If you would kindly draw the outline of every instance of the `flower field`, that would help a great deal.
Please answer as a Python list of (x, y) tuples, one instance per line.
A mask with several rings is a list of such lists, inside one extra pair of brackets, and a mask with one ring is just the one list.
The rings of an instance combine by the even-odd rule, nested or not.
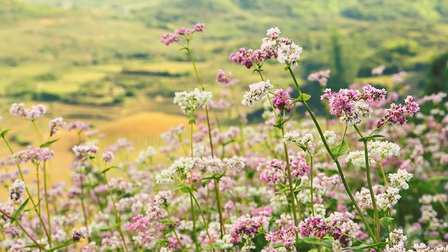
[[(161, 36), (160, 42), (189, 57), (197, 84), (196, 89), (177, 91), (172, 99), (188, 121), (161, 134), (161, 147), (148, 146), (134, 159), (129, 155), (135, 148), (131, 142), (121, 138), (107, 148), (99, 148), (100, 140), (87, 121), (66, 122), (62, 117), (46, 118), (47, 109), (42, 103), (30, 107), (15, 102), (3, 119), (14, 116), (33, 126), (37, 145), (18, 150), (12, 149), (8, 135), (9, 129), (0, 127), (3, 146), (10, 153), (1, 159), (0, 180), (9, 198), (0, 204), (0, 251), (309, 251), (448, 251), (448, 140), (447, 94), (442, 92), (418, 98), (403, 82), (405, 71), (393, 74), (392, 81), (397, 88), (386, 89), (360, 82), (335, 91), (326, 86), (332, 72), (325, 69), (307, 76), (321, 92), (318, 97), (304, 93), (296, 77), (301, 61), (302, 48), (300, 42), (285, 38), (278, 27), (268, 29), (258, 49), (237, 48), (226, 58), (260, 78), (255, 84), (239, 83), (231, 73), (218, 69), (215, 82), (222, 87), (222, 93), (213, 93), (201, 78), (190, 44), (206, 30), (205, 24), (199, 23), (190, 28), (181, 28)], [(62, 131), (76, 132), (77, 144), (72, 147), (71, 184), (48, 182), (48, 163), (56, 153), (52, 149)], [(275, 82), (264, 69), (266, 63), (290, 74), (291, 84)], [(258, 110), (263, 122), (249, 124), (247, 112)], [(247, 86), (245, 94), (239, 97), (234, 91), (236, 85)], [(370, 72), (376, 76), (382, 75), (385, 67), (379, 66)], [(317, 100), (324, 104), (324, 111), (313, 107)], [(222, 118), (227, 114), (238, 115), (237, 119)], [(48, 127), (40, 127), (45, 120)]]

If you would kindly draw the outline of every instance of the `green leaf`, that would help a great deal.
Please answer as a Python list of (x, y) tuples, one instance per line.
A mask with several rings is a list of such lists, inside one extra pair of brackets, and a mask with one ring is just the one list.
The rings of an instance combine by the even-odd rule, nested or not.
[(17, 220), (17, 219), (28, 203), (30, 198), (28, 198), (28, 199), (24, 201), (20, 207), (14, 212), (10, 221), (10, 223), (12, 223)]
[(382, 138), (385, 136), (377, 134), (375, 135), (374, 135), (363, 137), (357, 140), (360, 142), (368, 141), (372, 139), (378, 138)]
[(394, 218), (390, 217), (384, 217), (379, 220), (380, 222), (381, 227), (383, 227), (383, 229), (388, 230), (388, 226), (390, 222), (394, 220)]
[(303, 93), (299, 96), (300, 100), (301, 101), (303, 102), (309, 100), (311, 97), (311, 95), (304, 93)]
[(0, 133), (0, 135), (3, 139), (5, 136), (9, 131), (9, 129), (7, 129), (3, 131)]
[(40, 204), (40, 203), (42, 200), (42, 198), (40, 198), (38, 202), (37, 201), (36, 205), (30, 208), (24, 210), (23, 212), (26, 212), (37, 209)]
[(331, 152), (334, 158), (336, 158), (336, 159), (341, 156), (348, 152), (348, 145), (345, 140), (343, 142), (335, 147), (331, 148)]
[(54, 143), (55, 142), (59, 140), (60, 139), (54, 139), (56, 140), (52, 140), (42, 144), (38, 147), (42, 148), (47, 147)]
[(294, 189), (294, 192), (298, 193), (299, 192), (303, 190), (311, 189), (311, 187), (309, 186), (304, 186), (306, 185), (302, 186), (299, 186)]
[(117, 169), (122, 170), (117, 166), (112, 166), (110, 167), (109, 167), (100, 172), (100, 176), (102, 174), (104, 174), (110, 170), (113, 169)]
[(193, 193), (193, 192), (198, 190), (196, 189), (191, 187), (191, 186), (183, 184), (181, 184), (177, 185), (174, 189), (173, 187), (174, 192), (175, 190), (179, 190), (184, 193)]
[(57, 250), (68, 246), (76, 242), (72, 240), (69, 240), (67, 241), (62, 244), (48, 250), (45, 251), (52, 252), (53, 252)]
[(304, 237), (303, 240), (305, 243), (319, 245), (326, 247), (331, 249), (332, 247), (333, 239), (334, 241), (333, 237), (324, 237), (323, 239), (319, 239), (312, 237)]
[(366, 249), (371, 248), (377, 248), (375, 247), (383, 248), (389, 243), (387, 242), (381, 242), (379, 243), (368, 245), (363, 245), (347, 247), (343, 248), (343, 250), (363, 251)]

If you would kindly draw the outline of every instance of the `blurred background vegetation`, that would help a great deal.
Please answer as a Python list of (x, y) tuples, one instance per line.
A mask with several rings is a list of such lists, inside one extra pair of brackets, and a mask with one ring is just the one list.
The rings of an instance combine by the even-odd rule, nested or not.
[[(159, 43), (159, 36), (182, 26), (188, 27), (195, 23), (202, 22), (206, 24), (205, 33), (195, 37), (192, 47), (203, 79), (208, 81), (212, 90), (220, 88), (213, 83), (218, 69), (232, 72), (234, 77), (240, 79), (240, 92), (257, 79), (241, 66), (229, 62), (227, 54), (241, 47), (258, 48), (267, 29), (276, 26), (282, 30), (282, 35), (290, 38), (303, 47), (303, 62), (297, 72), (303, 85), (316, 85), (307, 82), (306, 78), (309, 73), (325, 69), (333, 70), (328, 86), (338, 88), (356, 82), (386, 85), (390, 89), (395, 88), (390, 77), (400, 71), (408, 72), (405, 83), (409, 84), (421, 95), (447, 89), (448, 27), (448, 0), (293, 0), (287, 1), (271, 0), (67, 0), (0, 0), (0, 94), (4, 105), (21, 101), (42, 101), (105, 108), (99, 113), (86, 110), (82, 114), (70, 114), (70, 109), (60, 112), (69, 117), (103, 117), (115, 120), (117, 113), (101, 114), (107, 107), (120, 106), (126, 110), (120, 116), (142, 110), (180, 113), (171, 103), (174, 92), (193, 88), (195, 84), (190, 63), (186, 55), (173, 48), (169, 48)], [(291, 84), (287, 74), (269, 64), (266, 68), (266, 74), (274, 84), (279, 83), (284, 87)], [(386, 65), (385, 76), (372, 76), (370, 70), (380, 65)]]

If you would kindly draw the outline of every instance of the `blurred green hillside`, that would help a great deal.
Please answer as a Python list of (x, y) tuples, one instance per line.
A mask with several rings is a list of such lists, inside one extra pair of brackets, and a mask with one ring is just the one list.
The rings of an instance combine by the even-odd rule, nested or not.
[[(342, 86), (353, 82), (367, 80), (372, 84), (384, 82), (385, 77), (372, 78), (370, 69), (382, 64), (386, 66), (385, 74), (389, 75), (403, 70), (409, 72), (407, 82), (420, 89), (424, 84), (425, 73), (434, 58), (448, 50), (448, 0), (292, 0), (288, 1), (270, 0), (95, 0), (0, 0), (0, 95), (15, 100), (38, 100), (63, 102), (67, 104), (100, 105), (122, 105), (136, 99), (142, 101), (157, 99), (171, 101), (174, 92), (194, 87), (194, 79), (187, 56), (173, 48), (168, 48), (158, 42), (160, 36), (181, 26), (187, 27), (195, 23), (202, 22), (206, 24), (205, 33), (195, 37), (193, 49), (203, 79), (212, 84), (219, 68), (229, 71), (245, 85), (258, 79), (247, 74), (247, 70), (228, 61), (228, 54), (242, 47), (259, 47), (261, 39), (268, 28), (276, 26), (282, 30), (282, 35), (291, 38), (303, 48), (303, 63), (298, 71), (304, 84), (308, 73), (329, 68), (333, 70), (329, 85)], [(274, 68), (268, 64), (266, 74), (286, 87), (290, 81), (279, 67)], [(338, 64), (343, 67), (343, 71), (335, 71)], [(138, 104), (147, 109), (145, 101)]]

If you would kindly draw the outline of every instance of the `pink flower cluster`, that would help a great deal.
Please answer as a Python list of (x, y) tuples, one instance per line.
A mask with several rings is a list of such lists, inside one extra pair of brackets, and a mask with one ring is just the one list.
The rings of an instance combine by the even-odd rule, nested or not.
[(292, 221), (290, 217), (287, 217), (283, 216), (278, 220), (277, 219), (276, 224), (280, 226), (279, 230), (273, 232), (273, 231), (269, 232), (266, 236), (266, 240), (271, 242), (271, 244), (277, 244), (281, 243), (287, 250), (294, 250), (295, 252), (294, 242), (295, 244), (295, 232), (299, 231), (298, 230), (298, 227), (294, 226)]
[(342, 89), (337, 93), (332, 93), (330, 89), (326, 89), (321, 97), (321, 100), (328, 100), (330, 107), (330, 113), (340, 118), (341, 122), (347, 125), (353, 125), (361, 123), (361, 116), (365, 117), (369, 117), (373, 110), (369, 106), (369, 104), (379, 104), (385, 99), (386, 95), (386, 91), (383, 89), (377, 89), (369, 85), (363, 86), (363, 91), (362, 93), (357, 90), (349, 89)]
[(281, 89), (277, 89), (275, 92), (274, 96), (271, 99), (272, 102), (275, 108), (282, 110), (284, 109), (289, 112), (292, 108), (294, 106), (287, 106), (293, 103), (293, 101), (290, 97), (290, 93), (293, 91), (291, 89), (287, 90)]
[(90, 158), (96, 154), (98, 150), (98, 147), (89, 144), (86, 144), (82, 145), (74, 146), (72, 149), (78, 159)]
[(243, 238), (246, 239), (255, 237), (255, 236), (263, 227), (265, 223), (268, 223), (269, 219), (268, 217), (262, 215), (258, 215), (260, 216), (252, 217), (244, 216), (240, 217), (234, 225), (230, 233), (231, 238), (229, 242), (233, 244), (241, 242)]
[(67, 125), (67, 131), (77, 130), (79, 132), (83, 131), (87, 131), (91, 129), (90, 124), (80, 121), (74, 121), (76, 122), (72, 122)]
[(216, 82), (221, 83), (227, 85), (229, 85), (230, 84), (232, 80), (232, 76), (230, 72), (226, 72), (221, 69), (219, 69), (217, 79), (216, 77)]
[(402, 125), (406, 123), (407, 121), (405, 114), (412, 116), (420, 110), (419, 105), (415, 102), (413, 102), (413, 98), (412, 96), (408, 96), (405, 100), (405, 105), (400, 104), (396, 105), (397, 104), (392, 103), (390, 108), (386, 110), (386, 115), (378, 121), (377, 126), (379, 128), (385, 124), (386, 122), (390, 122), (395, 125), (398, 124)]
[(202, 23), (198, 23), (194, 25), (192, 29), (189, 29), (182, 27), (176, 30), (172, 33), (163, 34), (160, 39), (160, 42), (168, 46), (173, 43), (176, 42), (180, 42), (182, 41), (180, 37), (178, 36), (189, 36), (196, 32), (200, 32), (203, 33), (205, 25)]
[(290, 39), (281, 37), (279, 39), (280, 30), (276, 27), (268, 30), (266, 34), (269, 36), (262, 39), (263, 42), (259, 49), (253, 50), (252, 49), (240, 48), (238, 52), (230, 54), (229, 59), (230, 60), (235, 63), (239, 63), (249, 69), (255, 64), (260, 65), (267, 60), (273, 58), (278, 59), (279, 62), (288, 64), (294, 68), (298, 65), (297, 61), (300, 59), (300, 55), (302, 52), (302, 48), (297, 45)]
[(22, 164), (20, 163), (25, 163), (30, 161), (38, 163), (48, 161), (53, 155), (54, 157), (54, 151), (50, 150), (50, 149), (45, 147), (43, 148), (35, 148), (31, 146), (29, 146), (27, 150), (24, 150), (16, 152), (13, 156), (17, 163)]
[(26, 109), (23, 103), (18, 104), (14, 103), (11, 107), (9, 111), (11, 115), (25, 117), (30, 120), (35, 120), (35, 119), (43, 117), (46, 112), (46, 108), (43, 104), (33, 105), (30, 109)]
[(310, 81), (315, 81), (319, 82), (319, 84), (323, 87), (325, 87), (328, 81), (328, 79), (330, 76), (331, 70), (327, 69), (327, 70), (320, 71), (318, 72), (312, 73), (306, 78)]

